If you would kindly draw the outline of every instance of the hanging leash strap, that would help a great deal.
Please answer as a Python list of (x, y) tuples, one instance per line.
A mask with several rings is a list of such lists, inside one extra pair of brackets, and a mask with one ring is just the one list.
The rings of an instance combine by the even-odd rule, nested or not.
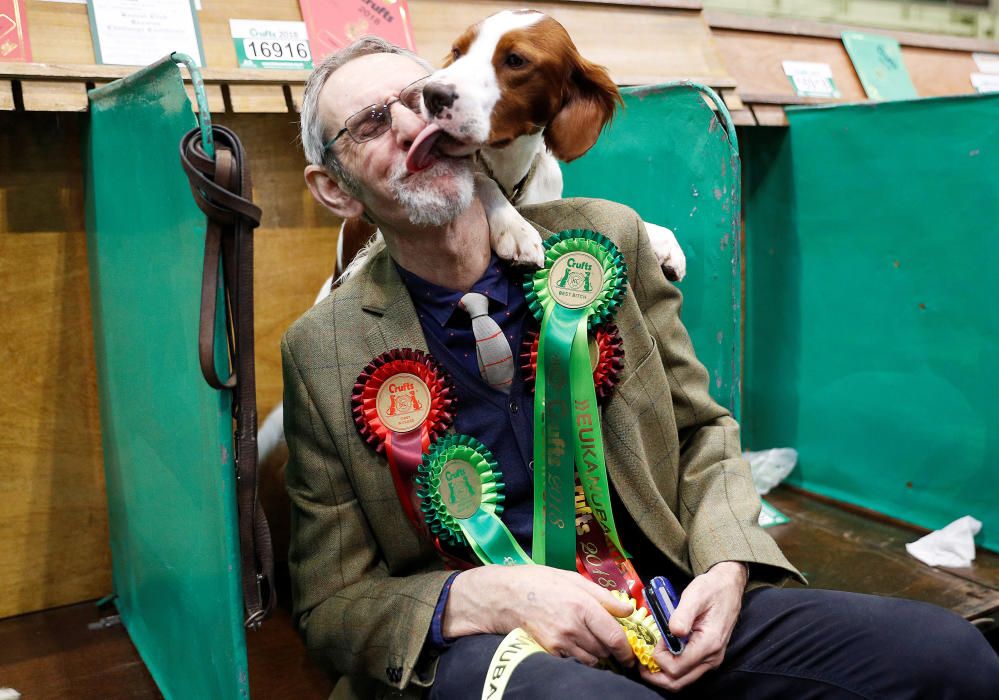
[[(257, 419), (255, 387), (253, 317), (253, 229), (259, 225), (262, 210), (251, 202), (250, 177), (242, 145), (234, 132), (217, 124), (212, 129), (215, 145), (215, 158), (209, 157), (203, 148), (200, 128), (196, 128), (185, 135), (180, 144), (181, 161), (197, 204), (207, 217), (207, 225), (201, 300), (198, 350), (202, 372), (208, 384), (216, 389), (232, 389), (234, 397), (232, 411), (235, 424), (235, 453), (242, 587), (246, 616), (245, 627), (256, 629), (272, 610), (275, 598), (273, 557), (270, 533), (265, 515), (257, 497)], [(218, 377), (215, 362), (215, 335), (220, 261), (221, 265), (230, 374), (224, 381)]]

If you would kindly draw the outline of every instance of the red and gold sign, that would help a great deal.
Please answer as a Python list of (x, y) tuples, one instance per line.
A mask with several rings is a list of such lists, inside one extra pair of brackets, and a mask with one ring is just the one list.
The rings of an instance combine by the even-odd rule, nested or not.
[(24, 0), (0, 0), (0, 61), (10, 61), (31, 62), (32, 58), (29, 44)]

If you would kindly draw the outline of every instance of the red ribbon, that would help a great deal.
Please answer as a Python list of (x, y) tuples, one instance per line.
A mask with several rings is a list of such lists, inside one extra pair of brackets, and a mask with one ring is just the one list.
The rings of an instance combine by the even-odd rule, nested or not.
[(577, 570), (580, 574), (608, 590), (620, 590), (635, 600), (638, 608), (647, 607), (644, 591), (644, 585), (630, 560), (624, 557), (608, 539), (596, 519), (591, 515), (577, 516), (576, 558)]

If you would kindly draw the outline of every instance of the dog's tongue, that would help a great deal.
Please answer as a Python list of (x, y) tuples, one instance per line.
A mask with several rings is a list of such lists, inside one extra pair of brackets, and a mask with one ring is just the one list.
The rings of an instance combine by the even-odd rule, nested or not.
[(430, 167), (437, 160), (437, 156), (431, 150), (441, 134), (440, 127), (435, 124), (428, 124), (417, 136), (408, 152), (406, 160), (406, 166), (409, 173), (415, 173)]

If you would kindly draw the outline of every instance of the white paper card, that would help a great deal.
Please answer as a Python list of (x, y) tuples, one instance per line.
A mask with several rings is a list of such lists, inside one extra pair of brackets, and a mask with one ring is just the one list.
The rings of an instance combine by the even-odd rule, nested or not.
[(290, 69), (310, 70), (314, 67), (305, 23), (291, 21), (245, 20), (230, 19), (230, 27), (238, 63), (241, 68)]
[(186, 53), (201, 67), (203, 63), (194, 11), (190, 0), (91, 0), (90, 9), (99, 63), (106, 64), (141, 66), (149, 64), (172, 52)]
[(973, 73), (971, 79), (972, 84), (976, 89), (978, 93), (995, 92), (999, 91), (999, 74)]
[(973, 58), (979, 71), (983, 73), (999, 74), (999, 54), (979, 53), (973, 53)]
[(800, 96), (827, 97), (833, 98), (840, 97), (840, 93), (835, 85), (829, 64), (814, 62), (790, 61), (782, 61), (782, 68), (795, 89), (796, 94)]

